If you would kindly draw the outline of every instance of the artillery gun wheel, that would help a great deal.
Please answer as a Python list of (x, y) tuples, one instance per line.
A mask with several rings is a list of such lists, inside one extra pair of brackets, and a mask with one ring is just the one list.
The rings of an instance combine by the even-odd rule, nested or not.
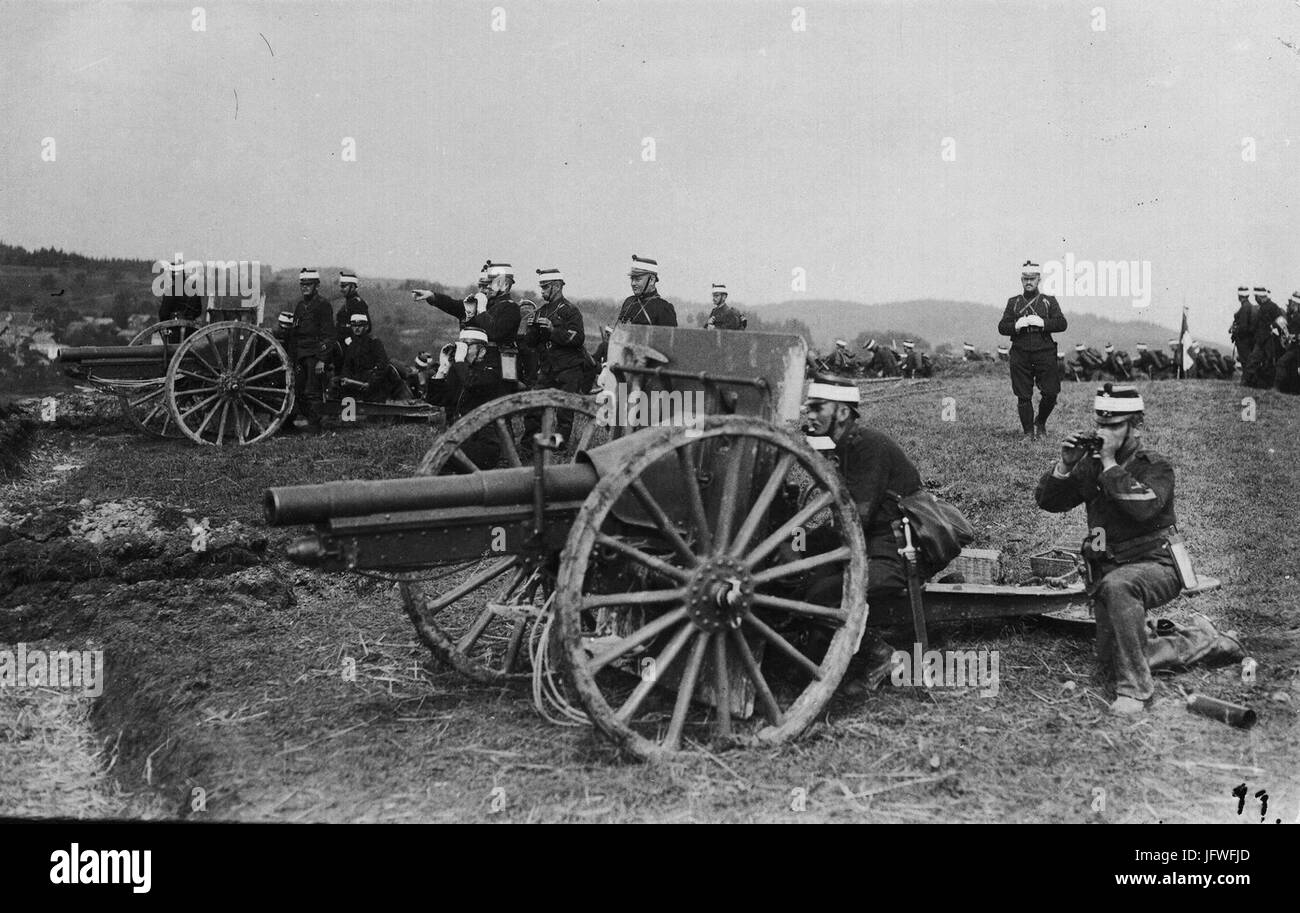
[[(422, 641), (439, 660), (473, 680), (491, 684), (528, 677), (527, 642), (542, 605), (553, 590), (553, 572), (542, 556), (513, 556), (488, 558), (472, 569), (469, 578), (455, 586), (445, 579), (400, 581), (404, 607)], [(522, 433), (523, 418), (529, 411), (540, 412), (542, 434), (554, 431), (561, 413), (572, 414), (575, 440), (547, 458), (554, 463), (571, 462), (579, 449), (589, 446), (606, 430), (597, 426), (598, 406), (592, 398), (556, 390), (537, 390), (509, 395), (486, 404), (458, 420), (441, 435), (417, 468), (418, 475), (436, 475), (451, 467), (462, 472), (481, 472), (461, 449), (475, 434), (489, 429), (497, 434), (508, 465), (521, 466), (515, 442)]]
[[(637, 432), (644, 444), (615, 471), (603, 477), (584, 503), (563, 551), (556, 587), (557, 626), (571, 685), (595, 726), (640, 758), (655, 759), (681, 750), (684, 739), (734, 741), (732, 711), (753, 692), (753, 711), (767, 721), (756, 734), (757, 741), (776, 743), (799, 736), (828, 702), (859, 645), (867, 621), (865, 543), (856, 507), (834, 468), (798, 438), (762, 420), (744, 417), (709, 417), (702, 431), (665, 428)], [(832, 571), (842, 567), (842, 598), (837, 608), (774, 595), (772, 587), (815, 568)], [(825, 518), (828, 510), (843, 544), (830, 551), (794, 560), (777, 556), (778, 547), (811, 521)], [(620, 500), (626, 505), (634, 500), (655, 524), (651, 546), (631, 543), (614, 511)], [(831, 634), (829, 646), (818, 664), (786, 639), (812, 622)], [(793, 473), (821, 490), (799, 510), (778, 499)], [(797, 681), (770, 683), (756, 654), (760, 647), (788, 662)], [(641, 569), (650, 585), (623, 589), (609, 581), (619, 566)], [(666, 473), (680, 490), (652, 492), (646, 472), (654, 466), (661, 487)], [(696, 693), (708, 693), (713, 707), (691, 706)]]
[[(137, 388), (120, 396), (123, 414), (138, 429), (154, 436), (166, 439), (177, 439), (184, 436), (174, 419), (168, 405), (165, 379), (160, 377), (156, 383), (142, 384)], [(183, 336), (202, 328), (202, 324), (194, 320), (182, 319), (172, 319), (152, 324), (129, 340), (128, 346), (152, 345), (165, 339), (164, 332), (170, 330), (179, 330)]]
[(288, 355), (269, 331), (247, 323), (232, 321), (207, 325), (181, 343), (171, 361), (166, 375), (166, 394), (173, 421), (187, 437), (199, 444), (253, 444), (275, 433), (290, 414), (294, 401), (294, 374)]
[(596, 445), (606, 439), (607, 430), (596, 421), (600, 406), (593, 397), (551, 389), (540, 389), (511, 394), (491, 401), (461, 417), (439, 436), (416, 469), (419, 475), (440, 474), (444, 469), (461, 473), (472, 473), (482, 471), (465, 452), (466, 445), (479, 433), (493, 434), (506, 466), (517, 467), (523, 465), (517, 447), (523, 436), (525, 417), (532, 412), (540, 419), (541, 433), (550, 434), (558, 428), (561, 415), (571, 416), (575, 431), (559, 452), (548, 454), (548, 462), (570, 463), (579, 451)]

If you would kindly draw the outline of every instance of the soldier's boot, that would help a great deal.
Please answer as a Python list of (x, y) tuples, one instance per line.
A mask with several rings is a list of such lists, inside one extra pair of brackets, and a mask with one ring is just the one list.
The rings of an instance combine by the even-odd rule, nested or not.
[(1034, 415), (1032, 398), (1025, 398), (1019, 399), (1017, 405), (1019, 418), (1022, 426), (1023, 431), (1026, 436), (1032, 436), (1033, 432), (1033, 419)]
[(1041, 438), (1046, 437), (1047, 432), (1045, 426), (1047, 420), (1054, 409), (1056, 403), (1057, 397), (1051, 394), (1041, 394), (1038, 413), (1035, 423), (1035, 438)]

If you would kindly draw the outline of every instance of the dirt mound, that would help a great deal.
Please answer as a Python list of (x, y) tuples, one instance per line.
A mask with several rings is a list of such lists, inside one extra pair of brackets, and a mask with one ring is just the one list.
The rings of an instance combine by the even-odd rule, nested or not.
[[(151, 580), (177, 580), (218, 578), (262, 563), (267, 547), (267, 537), (234, 520), (217, 528), (152, 501), (128, 500), (97, 504), (84, 500), (74, 505), (58, 504), (31, 515), (7, 516), (10, 522), (0, 523), (0, 639), (34, 639), (86, 625), (100, 607), (99, 597), (113, 585)], [(260, 593), (256, 577), (240, 584), (246, 593)]]

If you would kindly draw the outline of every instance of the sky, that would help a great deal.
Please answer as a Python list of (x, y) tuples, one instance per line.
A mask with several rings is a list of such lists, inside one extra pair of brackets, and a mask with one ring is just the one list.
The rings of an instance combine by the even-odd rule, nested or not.
[(736, 304), (835, 298), (873, 303), (921, 297), (1005, 303), (1025, 259), (1150, 262), (1150, 307), (1134, 308), (1130, 297), (1061, 296), (1064, 308), (1176, 326), (1184, 302), (1194, 323), (1225, 330), (1240, 283), (1267, 285), (1279, 301), (1300, 287), (1300, 186), (1300, 0), (1229, 3), (1145, 2), (657, 2), (206, 2), (0, 2), (0, 241), (106, 256), (255, 260), (279, 268), (338, 263), (370, 275), (471, 283), (484, 259), (511, 261), (526, 288), (538, 267), (563, 268), (571, 297), (625, 296), (631, 254), (659, 259), (664, 297), (706, 301), (711, 282), (727, 282)]

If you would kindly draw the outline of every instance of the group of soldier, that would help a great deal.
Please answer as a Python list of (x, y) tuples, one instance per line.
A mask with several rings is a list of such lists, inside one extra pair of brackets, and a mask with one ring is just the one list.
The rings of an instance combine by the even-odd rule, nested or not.
[[(512, 294), (516, 274), (512, 264), (488, 260), (480, 270), (476, 292), (461, 299), (428, 289), (414, 289), (411, 296), (449, 315), (460, 325), (456, 342), (444, 345), (437, 354), (423, 350), (409, 369), (392, 364), (381, 342), (371, 334), (369, 307), (359, 294), (356, 274), (345, 272), (338, 277), (344, 300), (336, 313), (320, 292), (320, 275), (316, 269), (304, 268), (299, 277), (301, 296), (294, 309), (280, 313), (276, 332), (294, 363), (299, 418), (316, 431), (321, 427), (320, 405), (331, 371), (334, 385), (368, 400), (418, 399), (444, 408), (449, 422), (503, 395), (529, 388), (585, 393), (592, 389), (613, 327), (602, 327), (600, 344), (589, 353), (582, 314), (565, 296), (565, 277), (557, 267), (535, 270), (542, 301), (519, 300)], [(658, 292), (659, 263), (633, 254), (629, 275), (632, 294), (623, 301), (615, 323), (677, 326), (676, 308)], [(709, 329), (736, 331), (747, 329), (747, 319), (729, 303), (727, 286), (716, 282), (711, 289), (713, 308), (704, 325)], [(484, 435), (465, 450), (476, 463), (493, 465), (498, 455), (494, 436)], [(525, 434), (520, 446), (526, 451), (533, 435)]]
[(894, 340), (887, 347), (871, 337), (862, 346), (863, 352), (860, 357), (853, 353), (848, 342), (842, 339), (835, 340), (833, 350), (824, 358), (815, 353), (809, 354), (809, 367), (815, 372), (829, 373), (844, 377), (855, 377), (860, 376), (869, 378), (892, 377), (931, 377), (934, 371), (934, 364), (929, 354), (917, 348), (913, 340), (904, 340), (901, 351)]
[(1245, 386), (1264, 389), (1275, 388), (1283, 393), (1300, 394), (1300, 290), (1292, 294), (1285, 309), (1272, 301), (1268, 288), (1254, 286), (1252, 304), (1250, 287), (1240, 286), (1237, 291), (1239, 306), (1229, 330), (1242, 366), (1242, 382)]

